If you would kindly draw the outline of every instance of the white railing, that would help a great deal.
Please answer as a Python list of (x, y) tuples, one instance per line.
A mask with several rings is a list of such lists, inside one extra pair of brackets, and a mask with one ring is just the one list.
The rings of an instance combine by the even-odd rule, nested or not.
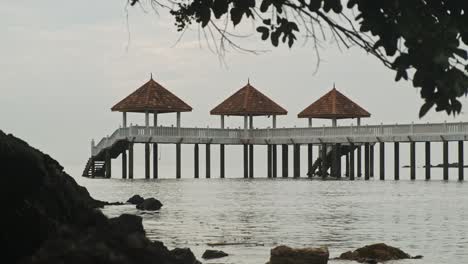
[(93, 155), (97, 155), (101, 151), (113, 145), (116, 141), (131, 137), (158, 138), (172, 138), (176, 139), (185, 138), (212, 139), (234, 140), (273, 139), (327, 138), (334, 137), (374, 137), (397, 136), (439, 135), (442, 136), (446, 135), (459, 134), (468, 135), (468, 123), (428, 123), (426, 124), (407, 124), (359, 126), (322, 127), (300, 128), (279, 128), (273, 129), (269, 128), (261, 129), (226, 129), (212, 128), (158, 127), (133, 126), (126, 128), (119, 128), (113, 134), (102, 139), (92, 150)]

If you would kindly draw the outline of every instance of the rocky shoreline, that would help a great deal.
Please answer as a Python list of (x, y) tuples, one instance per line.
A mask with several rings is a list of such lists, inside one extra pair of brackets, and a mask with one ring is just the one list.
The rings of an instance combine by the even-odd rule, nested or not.
[(0, 242), (3, 246), (3, 263), (104, 263), (117, 264), (136, 263), (189, 264), (199, 263), (189, 249), (167, 249), (162, 242), (149, 240), (145, 235), (141, 217), (132, 215), (124, 215), (109, 219), (97, 209), (109, 203), (93, 199), (85, 188), (78, 185), (73, 178), (64, 172), (63, 168), (57, 161), (12, 135), (8, 135), (0, 131), (0, 155), (2, 178), (0, 193), (2, 208)]

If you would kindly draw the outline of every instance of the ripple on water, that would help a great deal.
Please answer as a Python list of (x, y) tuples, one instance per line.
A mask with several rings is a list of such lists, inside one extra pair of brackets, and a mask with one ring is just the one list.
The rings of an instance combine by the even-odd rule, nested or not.
[(410, 260), (398, 262), (403, 264), (410, 263), (468, 263), (468, 184), (453, 182), (445, 183), (438, 181), (413, 183), (408, 181), (393, 182), (365, 181), (348, 182), (281, 179), (270, 180), (264, 179), (247, 180), (241, 179), (193, 179), (148, 181), (96, 180), (80, 179), (80, 183), (86, 186), (95, 198), (111, 201), (124, 201), (134, 194), (161, 199), (164, 205), (160, 212), (142, 212), (129, 205), (107, 207), (103, 211), (110, 216), (117, 216), (123, 213), (142, 215), (148, 236), (152, 239), (162, 240), (169, 248), (180, 247), (190, 247), (199, 258), (205, 249), (210, 248), (207, 243), (229, 242), (233, 245), (215, 246), (231, 255), (220, 260), (204, 261), (208, 263), (233, 263), (240, 264), (265, 263), (272, 247), (282, 244), (299, 247), (327, 245), (333, 258), (341, 253), (370, 243), (383, 242), (399, 247), (411, 254), (425, 256), (424, 260)]

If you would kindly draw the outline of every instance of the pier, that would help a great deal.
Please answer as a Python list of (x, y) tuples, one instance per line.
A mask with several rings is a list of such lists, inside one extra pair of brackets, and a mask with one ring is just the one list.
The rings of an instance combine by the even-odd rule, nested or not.
[[(425, 149), (425, 180), (431, 180), (431, 143), (441, 142), (443, 146), (443, 180), (449, 180), (449, 147), (457, 146), (458, 150), (458, 181), (464, 181), (464, 143), (468, 137), (468, 122), (452, 123), (400, 124), (360, 125), (360, 118), (370, 117), (369, 113), (339, 92), (335, 88), (298, 114), (298, 118), (307, 118), (307, 127), (277, 128), (276, 115), (286, 115), (287, 111), (256, 89), (249, 83), (213, 109), (210, 114), (220, 116), (220, 128), (190, 128), (181, 126), (181, 113), (192, 111), (191, 107), (152, 79), (113, 107), (112, 110), (122, 112), (122, 127), (118, 128), (109, 136), (103, 138), (96, 144), (92, 140), (91, 147), (91, 155), (84, 169), (83, 177), (112, 177), (111, 165), (112, 159), (122, 157), (122, 178), (134, 179), (134, 144), (141, 144), (145, 145), (145, 179), (158, 178), (158, 144), (173, 144), (176, 150), (175, 178), (181, 178), (181, 144), (193, 144), (194, 154), (194, 178), (199, 178), (199, 146), (205, 144), (206, 178), (211, 178), (211, 147), (219, 147), (220, 177), (225, 178), (225, 153), (231, 145), (243, 145), (243, 178), (254, 178), (254, 151), (256, 147), (263, 146), (267, 147), (267, 174), (269, 178), (290, 177), (288, 159), (290, 148), (293, 156), (293, 177), (329, 177), (338, 178), (345, 177), (352, 181), (364, 175), (364, 181), (374, 177), (375, 148), (378, 150), (379, 170), (377, 174), (380, 180), (385, 180), (390, 176), (385, 174), (385, 147), (389, 144), (394, 144), (394, 180), (400, 180), (400, 144), (410, 145), (410, 180), (416, 180), (416, 148)], [(127, 112), (145, 113), (145, 126), (127, 126)], [(157, 119), (159, 114), (175, 113), (176, 119), (175, 126), (168, 127), (158, 126)], [(244, 119), (244, 128), (226, 128), (224, 124), (226, 116), (233, 117), (239, 116)], [(254, 116), (272, 116), (272, 126), (267, 128), (254, 128)], [(314, 118), (331, 119), (331, 126), (315, 127), (311, 125)], [(357, 120), (356, 125), (346, 126), (337, 126), (337, 120), (351, 117)], [(301, 164), (301, 147), (307, 147), (307, 164)], [(346, 160), (345, 172), (342, 176), (342, 159)], [(278, 148), (281, 154), (281, 163), (278, 162)], [(313, 158), (314, 148), (319, 155)], [(150, 144), (153, 148), (151, 160)], [(150, 114), (154, 121), (150, 124)], [(278, 171), (278, 164), (282, 167)]]

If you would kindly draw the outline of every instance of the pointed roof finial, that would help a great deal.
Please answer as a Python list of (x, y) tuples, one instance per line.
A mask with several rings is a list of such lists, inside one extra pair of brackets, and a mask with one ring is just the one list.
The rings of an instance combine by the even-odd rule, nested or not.
[(248, 76), (248, 86), (250, 83), (250, 78)]
[(335, 81), (333, 84), (333, 89), (336, 89), (335, 85)]
[(151, 71), (150, 75), (150, 79), (153, 79), (153, 76)]

